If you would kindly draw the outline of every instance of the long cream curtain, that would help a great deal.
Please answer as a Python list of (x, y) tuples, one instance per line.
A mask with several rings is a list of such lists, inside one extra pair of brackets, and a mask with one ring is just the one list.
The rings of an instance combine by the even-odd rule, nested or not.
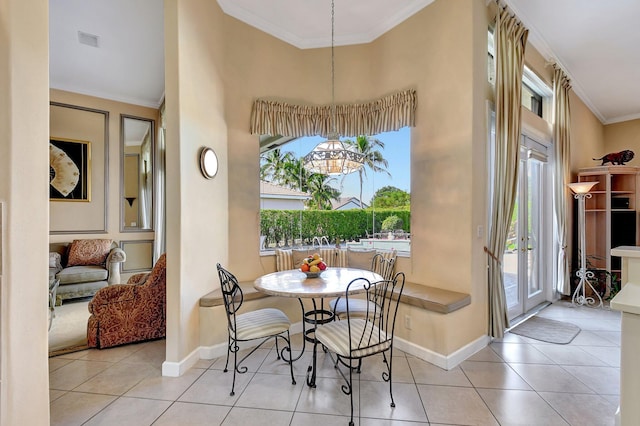
[(557, 239), (558, 243), (557, 271), (556, 276), (556, 290), (566, 295), (570, 295), (570, 275), (569, 260), (567, 255), (568, 235), (568, 219), (567, 215), (569, 203), (568, 199), (570, 195), (566, 185), (570, 182), (570, 107), (569, 103), (570, 81), (565, 74), (559, 67), (555, 67), (554, 74), (554, 147), (555, 156), (554, 175), (554, 207)]
[(515, 17), (509, 15), (506, 9), (501, 9), (497, 16), (494, 36), (496, 56), (496, 132), (495, 165), (493, 188), (492, 213), (488, 248), (489, 320), (489, 334), (496, 338), (501, 338), (509, 324), (506, 305), (502, 269), (502, 261), (516, 196), (521, 128), (521, 97), (524, 56), (528, 31)]
[[(352, 137), (363, 135), (373, 135), (383, 132), (398, 130), (404, 126), (415, 126), (415, 114), (417, 98), (416, 90), (405, 90), (365, 104), (350, 104), (336, 105), (336, 130), (341, 136)], [(251, 115), (250, 132), (254, 134), (278, 135), (292, 137), (313, 136), (317, 135), (326, 136), (331, 130), (331, 105), (316, 106), (310, 105), (296, 105), (283, 102), (259, 99), (254, 102)]]

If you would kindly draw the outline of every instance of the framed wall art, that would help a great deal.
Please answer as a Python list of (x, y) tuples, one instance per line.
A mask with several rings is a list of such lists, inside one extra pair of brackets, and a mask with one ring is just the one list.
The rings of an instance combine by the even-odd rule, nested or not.
[(109, 111), (95, 109), (66, 103), (50, 102), (50, 124), (49, 137), (50, 141), (73, 142), (79, 143), (90, 141), (86, 151), (87, 156), (86, 185), (86, 199), (75, 198), (76, 202), (69, 202), (73, 199), (68, 196), (64, 198), (51, 198), (49, 204), (49, 229), (51, 235), (75, 234), (94, 234), (107, 233), (109, 205), (108, 201), (109, 163)]
[(50, 138), (50, 200), (55, 201), (82, 201), (87, 202), (91, 201), (91, 146), (90, 142), (60, 138)]

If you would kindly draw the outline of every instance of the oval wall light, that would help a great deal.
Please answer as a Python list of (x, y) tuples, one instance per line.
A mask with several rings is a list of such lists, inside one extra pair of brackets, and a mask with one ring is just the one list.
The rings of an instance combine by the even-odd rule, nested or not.
[(202, 173), (204, 177), (208, 179), (212, 179), (217, 174), (218, 168), (218, 161), (217, 156), (212, 148), (208, 147), (203, 147), (200, 153), (200, 168)]

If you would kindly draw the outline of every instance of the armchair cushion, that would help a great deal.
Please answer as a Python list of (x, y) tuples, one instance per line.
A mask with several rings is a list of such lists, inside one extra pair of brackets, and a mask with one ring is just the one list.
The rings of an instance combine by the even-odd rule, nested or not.
[(107, 280), (108, 276), (108, 271), (100, 266), (73, 266), (71, 267), (65, 268), (58, 272), (56, 276), (62, 285), (68, 284), (101, 281)]
[(113, 241), (110, 239), (85, 239), (81, 240), (74, 240), (71, 244), (69, 248), (67, 267), (79, 265), (104, 265), (109, 254)]

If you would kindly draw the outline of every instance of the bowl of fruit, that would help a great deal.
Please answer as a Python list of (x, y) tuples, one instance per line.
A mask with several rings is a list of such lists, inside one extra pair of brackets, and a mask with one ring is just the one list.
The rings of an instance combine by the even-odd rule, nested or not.
[(314, 253), (314, 254), (304, 258), (300, 267), (300, 271), (306, 274), (308, 278), (315, 278), (320, 276), (323, 271), (327, 269), (327, 265), (319, 255), (318, 253)]

